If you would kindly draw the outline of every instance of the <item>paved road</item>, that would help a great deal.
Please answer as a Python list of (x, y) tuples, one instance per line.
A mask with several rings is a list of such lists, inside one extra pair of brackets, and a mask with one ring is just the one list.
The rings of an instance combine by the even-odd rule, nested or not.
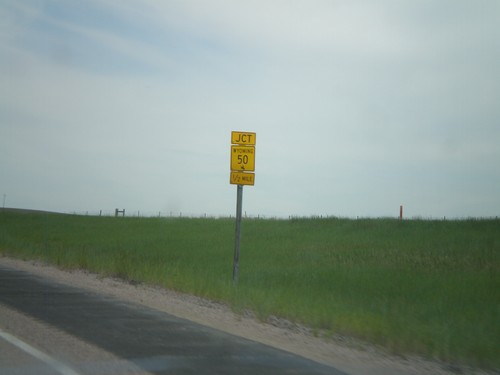
[[(222, 332), (139, 305), (128, 303), (91, 292), (56, 283), (28, 273), (0, 265), (0, 374), (113, 374), (136, 373), (171, 374), (325, 374), (340, 375), (345, 374), (338, 370), (271, 347)], [(28, 322), (17, 329), (14, 321), (16, 313), (21, 313), (19, 317), (45, 328), (45, 334), (24, 332), (19, 340), (19, 334), (13, 331), (26, 329)], [(65, 340), (55, 340), (60, 347), (55, 350), (46, 335), (65, 336)], [(2, 308), (9, 313), (8, 317), (2, 316)]]

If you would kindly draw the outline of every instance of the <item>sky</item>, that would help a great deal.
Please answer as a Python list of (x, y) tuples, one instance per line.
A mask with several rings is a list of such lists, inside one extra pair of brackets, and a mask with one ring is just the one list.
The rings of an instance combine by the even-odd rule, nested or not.
[(79, 1), (0, 1), (0, 190), (5, 206), (65, 212), (112, 214), (116, 208), (143, 215), (235, 215), (237, 186), (229, 184), (231, 131), (256, 132), (255, 186), (244, 186), (243, 210), (247, 216), (281, 217), (315, 215), (349, 217), (397, 217), (402, 205), (405, 217), (439, 218), (496, 217), (500, 212), (500, 2), (496, 0), (380, 0), (259, 0)]

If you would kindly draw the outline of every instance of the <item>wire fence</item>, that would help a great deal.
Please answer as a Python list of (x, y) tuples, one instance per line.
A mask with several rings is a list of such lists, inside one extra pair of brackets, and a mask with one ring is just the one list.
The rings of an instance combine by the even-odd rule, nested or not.
[[(178, 211), (146, 211), (136, 210), (116, 209), (114, 210), (106, 210), (72, 211), (67, 213), (74, 215), (91, 216), (118, 217), (153, 218), (186, 218), (209, 219), (234, 219), (236, 214), (220, 213), (222, 214), (204, 213), (198, 213)], [(248, 219), (279, 220), (332, 220), (336, 219), (355, 220), (395, 219), (400, 220), (402, 219), (398, 216), (341, 216), (329, 214), (293, 215), (261, 214), (243, 212), (243, 218)], [(442, 216), (438, 217), (434, 216), (429, 216), (416, 215), (403, 218), (402, 220), (423, 220), (429, 221), (436, 220), (448, 220), (452, 221), (459, 220), (498, 220), (500, 216), (471, 217), (473, 216)]]

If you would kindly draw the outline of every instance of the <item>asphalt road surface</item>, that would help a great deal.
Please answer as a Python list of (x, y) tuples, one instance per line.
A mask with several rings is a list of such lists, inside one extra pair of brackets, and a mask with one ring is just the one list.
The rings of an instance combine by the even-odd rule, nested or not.
[(0, 373), (17, 375), (61, 374), (65, 375), (102, 374), (264, 374), (328, 374), (337, 375), (346, 374), (338, 370), (280, 350), (207, 327), (143, 306), (125, 302), (85, 290), (67, 286), (21, 271), (0, 265)]

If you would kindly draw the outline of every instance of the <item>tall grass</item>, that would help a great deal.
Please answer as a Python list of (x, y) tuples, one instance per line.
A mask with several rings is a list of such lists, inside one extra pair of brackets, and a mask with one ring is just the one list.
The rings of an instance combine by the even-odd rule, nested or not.
[(239, 282), (236, 286), (231, 282), (234, 236), (234, 220), (225, 219), (141, 218), (115, 218), (2, 212), (0, 216), (0, 254), (28, 259), (41, 259), (65, 268), (84, 268), (97, 273), (153, 284), (229, 303), (237, 311), (252, 310), (263, 320), (274, 315), (307, 325), (317, 330), (357, 337), (381, 345), (397, 353), (414, 353), (445, 360), (489, 367), (500, 367), (500, 220), (437, 221), (374, 219), (352, 220), (343, 219), (243, 220)]

